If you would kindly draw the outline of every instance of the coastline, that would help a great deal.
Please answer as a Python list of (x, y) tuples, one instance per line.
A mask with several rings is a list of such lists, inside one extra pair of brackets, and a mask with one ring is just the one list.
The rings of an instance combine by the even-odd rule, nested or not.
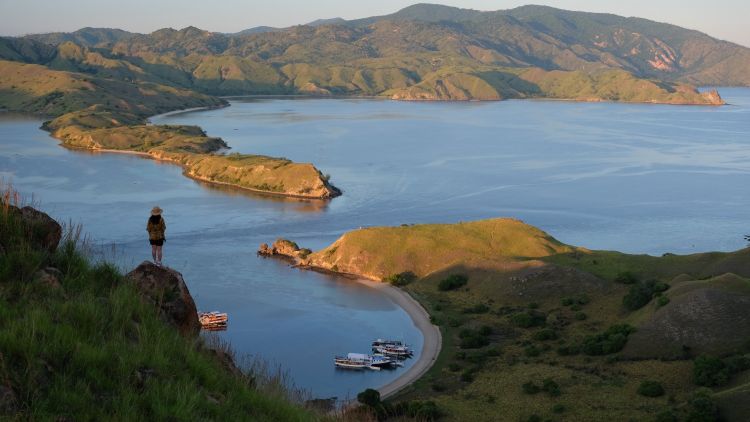
[(301, 264), (298, 257), (289, 254), (281, 253), (268, 255), (259, 251), (260, 255), (284, 260), (290, 263), (292, 267), (326, 274), (342, 276), (352, 281), (380, 291), (405, 311), (410, 317), (414, 324), (423, 336), (422, 349), (418, 359), (409, 369), (400, 376), (387, 384), (375, 388), (380, 394), (383, 399), (394, 396), (401, 392), (422, 377), (435, 363), (442, 349), (442, 334), (439, 327), (431, 323), (429, 312), (407, 292), (388, 283), (373, 279), (360, 274), (342, 273), (319, 267)]
[(403, 290), (385, 283), (357, 277), (354, 281), (380, 291), (392, 300), (408, 314), (417, 328), (422, 332), (423, 338), (422, 350), (417, 360), (404, 374), (387, 384), (376, 388), (380, 393), (383, 399), (391, 397), (402, 391), (420, 378), (432, 367), (439, 355), (442, 347), (442, 336), (439, 328), (431, 323), (429, 314), (413, 297)]
[(259, 195), (304, 200), (329, 201), (334, 197), (325, 198), (314, 196), (308, 196), (261, 190), (230, 183), (212, 180), (189, 174), (187, 166), (176, 160), (157, 156), (147, 152), (127, 150), (121, 150), (101, 148), (82, 148), (72, 147), (61, 141), (60, 145), (73, 151), (86, 152), (93, 154), (103, 153), (109, 153), (136, 156), (160, 162), (178, 166), (182, 168), (184, 177), (211, 185), (229, 187)]
[(401, 392), (422, 377), (435, 363), (442, 349), (442, 334), (438, 326), (432, 324), (429, 314), (423, 306), (407, 292), (390, 284), (358, 274), (336, 272), (324, 268), (300, 264), (297, 257), (281, 254), (272, 257), (289, 261), (292, 267), (327, 274), (342, 276), (355, 282), (369, 287), (378, 290), (392, 300), (408, 314), (417, 328), (423, 335), (422, 349), (418, 359), (406, 372), (394, 380), (382, 386), (375, 388), (381, 395), (383, 399), (394, 396)]

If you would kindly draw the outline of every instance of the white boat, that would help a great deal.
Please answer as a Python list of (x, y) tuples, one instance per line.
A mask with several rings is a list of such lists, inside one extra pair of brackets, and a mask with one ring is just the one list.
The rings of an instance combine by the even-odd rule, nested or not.
[(376, 366), (384, 368), (389, 368), (402, 367), (403, 363), (398, 360), (391, 357), (385, 356), (386, 355), (376, 353), (376, 354), (371, 355), (372, 362), (372, 366)]
[(336, 356), (334, 360), (335, 366), (340, 368), (360, 370), (363, 369), (380, 370), (381, 368), (377, 366), (372, 365), (373, 361), (371, 356), (369, 355), (357, 353), (350, 353), (345, 356)]
[(397, 340), (390, 340), (378, 339), (372, 342), (372, 351), (388, 356), (393, 356), (403, 358), (411, 357), (413, 355), (413, 351), (401, 341)]

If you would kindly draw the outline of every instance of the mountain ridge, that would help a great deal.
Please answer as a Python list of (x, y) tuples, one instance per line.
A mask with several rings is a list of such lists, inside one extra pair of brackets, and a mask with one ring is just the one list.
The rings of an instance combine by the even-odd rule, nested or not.
[[(467, 67), (475, 74), (480, 67), (540, 68), (546, 71), (577, 71), (590, 72), (602, 69), (620, 69), (639, 78), (707, 86), (750, 86), (750, 49), (692, 30), (665, 23), (610, 14), (568, 11), (547, 6), (529, 5), (507, 10), (481, 11), (421, 3), (407, 7), (392, 14), (353, 20), (325, 19), (287, 28), (258, 27), (232, 34), (223, 34), (189, 27), (178, 30), (166, 28), (147, 34), (124, 33), (109, 34), (103, 29), (85, 28), (65, 36), (52, 34), (0, 39), (0, 58), (61, 67), (86, 71), (90, 63), (55, 63), (56, 54), (51, 48), (70, 42), (94, 50), (106, 58), (121, 62), (101, 70), (106, 73), (117, 67), (139, 67), (149, 78), (214, 95), (321, 93), (356, 95), (382, 95), (386, 91), (416, 84), (428, 78), (432, 72), (456, 65)], [(371, 79), (382, 79), (379, 87)], [(120, 74), (121, 78), (140, 77)]]

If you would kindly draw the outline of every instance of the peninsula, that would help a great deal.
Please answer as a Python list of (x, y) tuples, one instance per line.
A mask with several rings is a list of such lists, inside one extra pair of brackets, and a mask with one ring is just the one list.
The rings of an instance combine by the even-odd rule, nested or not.
[(287, 159), (255, 155), (222, 153), (229, 147), (222, 139), (208, 136), (199, 127), (146, 124), (149, 116), (175, 110), (199, 107), (221, 107), (229, 104), (223, 99), (150, 82), (128, 82), (101, 78), (91, 75), (50, 69), (44, 66), (0, 60), (0, 104), (9, 110), (31, 112), (56, 117), (42, 126), (66, 147), (102, 151), (133, 153), (177, 164), (183, 167), (187, 176), (207, 182), (232, 186), (263, 193), (313, 199), (328, 199), (342, 194), (313, 164), (295, 163)]
[[(548, 418), (561, 411), (574, 420), (628, 419), (646, 420), (658, 413), (680, 419), (701, 413), (695, 402), (705, 400), (728, 421), (743, 421), (748, 409), (735, 404), (749, 402), (746, 376), (750, 367), (750, 320), (743, 311), (750, 303), (750, 248), (730, 253), (706, 253), (683, 256), (667, 254), (661, 257), (590, 250), (561, 243), (543, 231), (514, 219), (504, 218), (470, 222), (365, 228), (348, 232), (327, 247), (315, 252), (297, 247), (293, 242), (282, 240), (261, 248), (261, 253), (288, 256), (300, 267), (341, 273), (397, 287), (421, 303), (441, 332), (443, 346), (431, 370), (392, 400), (430, 398), (454, 420), (483, 420), (483, 414), (502, 414), (513, 420), (527, 420), (534, 416)], [(654, 400), (648, 388), (668, 393), (670, 400)], [(719, 381), (708, 364), (725, 373)]]

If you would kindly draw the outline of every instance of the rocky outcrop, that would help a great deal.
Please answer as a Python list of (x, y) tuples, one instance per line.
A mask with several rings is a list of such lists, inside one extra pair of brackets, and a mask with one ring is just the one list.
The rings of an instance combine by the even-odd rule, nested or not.
[(297, 262), (301, 262), (312, 252), (310, 249), (300, 248), (295, 242), (285, 239), (277, 239), (270, 248), (266, 243), (260, 245), (258, 252), (258, 255), (267, 256), (276, 256), (289, 258)]
[(26, 232), (29, 236), (29, 239), (34, 247), (46, 250), (51, 253), (57, 249), (62, 236), (62, 226), (45, 213), (28, 206), (20, 208), (9, 206), (9, 212), (13, 213), (20, 218)]
[(60, 281), (62, 277), (62, 272), (55, 268), (51, 267), (47, 267), (36, 272), (34, 276), (34, 282), (44, 285), (53, 289), (58, 289), (62, 288)]
[(706, 100), (709, 104), (716, 105), (722, 105), (726, 104), (716, 89), (711, 89), (713, 90), (707, 91), (702, 93), (702, 95)]
[(125, 276), (136, 286), (138, 291), (144, 299), (158, 307), (163, 318), (171, 324), (177, 327), (182, 335), (191, 336), (196, 335), (200, 329), (196, 306), (180, 273), (170, 268), (158, 266), (148, 261), (145, 261)]

